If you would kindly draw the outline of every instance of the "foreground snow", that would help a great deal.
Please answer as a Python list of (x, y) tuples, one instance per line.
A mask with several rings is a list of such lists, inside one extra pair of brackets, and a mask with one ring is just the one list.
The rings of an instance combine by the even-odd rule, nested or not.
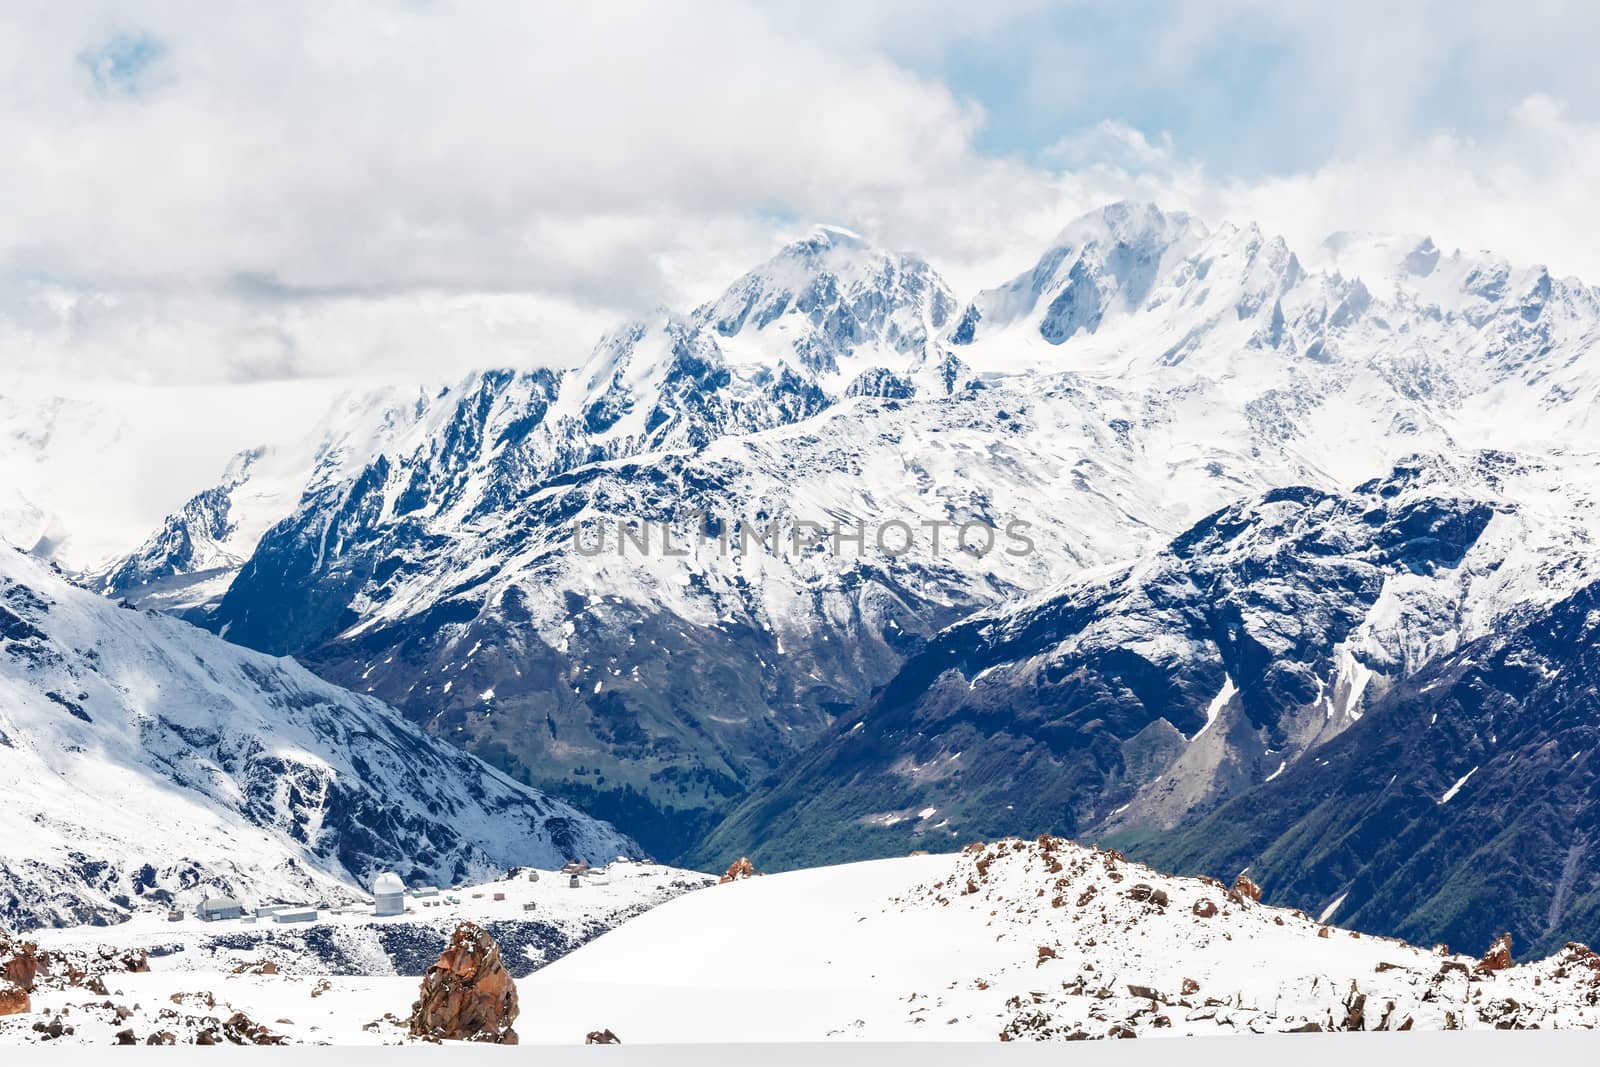
[(977, 1041), (1244, 1033), (1320, 1029), (1418, 1029), (1593, 1026), (1600, 1018), (1600, 960), (1572, 948), (1556, 958), (1495, 973), (1473, 974), (1474, 960), (1324, 926), (1300, 912), (1264, 906), (1212, 882), (1162, 875), (1115, 855), (1066, 843), (1008, 842), (979, 851), (851, 864), (748, 880), (685, 896), (635, 920), (537, 974), (524, 987), (525, 1012), (517, 1027), (527, 1041), (569, 1042), (602, 1025), (631, 1042), (804, 1041), (831, 1039)]
[[(407, 1041), (403, 1020), (418, 992), (419, 975), (437, 958), (458, 923), (470, 919), (490, 931), (502, 947), (506, 968), (520, 978), (611, 928), (674, 897), (715, 881), (707, 875), (651, 864), (618, 862), (582, 875), (576, 888), (558, 871), (515, 871), (502, 878), (429, 897), (408, 899), (405, 915), (378, 919), (368, 905), (323, 913), (313, 923), (278, 925), (268, 920), (203, 922), (190, 916), (175, 924), (147, 914), (112, 928), (61, 928), (30, 934), (42, 953), (69, 961), (86, 973), (76, 985), (56, 978), (41, 979), (28, 1014), (0, 1018), (0, 1045), (39, 1042), (93, 1045), (114, 1044), (124, 1031), (143, 1044), (153, 1035), (172, 1034), (174, 1044), (189, 1044), (209, 1030), (227, 1044), (227, 1021), (241, 1015), (285, 1043), (394, 1044)], [(136, 959), (147, 952), (149, 972), (129, 973), (123, 961)]]
[[(1600, 958), (1577, 945), (1543, 961), (1491, 971), (1464, 957), (1322, 925), (1301, 912), (1265, 906), (1212, 880), (1164, 876), (1109, 852), (1044, 838), (970, 847), (961, 854), (914, 857), (821, 868), (712, 886), (657, 906), (519, 982), (522, 1015), (515, 1023), (524, 1043), (578, 1044), (592, 1031), (610, 1029), (629, 1044), (819, 1041), (995, 1041), (1354, 1030), (1417, 1030), (1593, 1027), (1600, 1018)], [(59, 1021), (62, 1041), (102, 1044), (125, 1030), (142, 1043), (154, 1032), (184, 1043), (238, 1015), (288, 1042), (394, 1044), (407, 1042), (403, 1023), (419, 986), (417, 977), (318, 975), (304, 957), (287, 954), (277, 974), (254, 973), (257, 947), (228, 956), (212, 951), (212, 971), (179, 970), (182, 953), (157, 958), (150, 974), (108, 973), (101, 990), (47, 988), (36, 994), (34, 1014), (0, 1020), (0, 1043), (38, 1040)], [(552, 918), (612, 897), (646, 900), (686, 872), (616, 864), (575, 891), (551, 875), (534, 884), (521, 877), (475, 888), (439, 920), (519, 914), (527, 899)], [(326, 925), (336, 938), (387, 920), (341, 918)]]

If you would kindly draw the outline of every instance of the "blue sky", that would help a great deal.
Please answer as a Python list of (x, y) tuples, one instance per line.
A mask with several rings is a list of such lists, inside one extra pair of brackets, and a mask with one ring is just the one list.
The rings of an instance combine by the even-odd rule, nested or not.
[(1110, 118), (1153, 137), (1167, 133), (1180, 152), (1224, 178), (1296, 173), (1381, 141), (1405, 142), (1445, 131), (1463, 136), (1493, 135), (1506, 127), (1517, 102), (1535, 93), (1564, 99), (1573, 118), (1593, 119), (1600, 107), (1587, 59), (1600, 49), (1600, 21), (1591, 5), (1572, 3), (1483, 4), (1474, 2), (1393, 4), (1220, 3), (1185, 5), (1138, 0), (1122, 3), (1020, 4), (985, 28), (929, 49), (916, 37), (900, 43), (885, 34), (888, 51), (983, 105), (988, 118), (976, 141), (983, 151), (1039, 157), (1054, 141)]

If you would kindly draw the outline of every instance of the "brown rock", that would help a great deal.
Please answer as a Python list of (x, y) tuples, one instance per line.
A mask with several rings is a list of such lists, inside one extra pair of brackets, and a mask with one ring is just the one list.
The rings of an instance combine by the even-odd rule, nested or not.
[(238, 975), (249, 974), (269, 976), (279, 974), (279, 968), (275, 962), (268, 960), (261, 960), (254, 963), (245, 963), (237, 965), (233, 970), (233, 974)]
[(621, 1044), (620, 1038), (609, 1029), (589, 1032), (585, 1039), (585, 1045), (602, 1045)]
[(460, 923), (444, 952), (423, 978), (419, 999), (413, 1006), (409, 1025), (411, 1035), (433, 1040), (463, 1040), (516, 1045), (518, 1038), (512, 1026), (519, 1012), (515, 983), (502, 962), (500, 950), (495, 940), (473, 922)]
[(742, 857), (737, 861), (731, 864), (725, 874), (719, 879), (719, 883), (727, 883), (750, 878), (758, 876), (750, 860), (746, 857)]
[(0, 1016), (30, 1013), (32, 1009), (30, 996), (27, 990), (8, 980), (0, 979)]
[(1323, 939), (1328, 939), (1330, 936), (1330, 932), (1328, 927), (1324, 926), (1318, 929), (1317, 937)]
[(1241, 896), (1256, 902), (1260, 902), (1262, 895), (1262, 888), (1244, 874), (1240, 874), (1234, 883), (1233, 890)]
[(39, 966), (39, 960), (36, 944), (13, 939), (0, 929), (0, 978), (13, 984), (25, 992), (32, 993)]
[(1367, 997), (1364, 993), (1355, 992), (1346, 1002), (1347, 1014), (1342, 1027), (1345, 1031), (1361, 1030), (1365, 1028), (1365, 1009)]
[(242, 1012), (235, 1012), (222, 1026), (222, 1034), (230, 1043), (238, 1045), (282, 1045), (288, 1043), (283, 1036), (272, 1033), (267, 1027), (257, 1024)]
[(1509, 969), (1514, 966), (1512, 955), (1512, 937), (1508, 931), (1496, 939), (1489, 949), (1473, 968), (1475, 973), (1486, 973)]
[(1215, 916), (1218, 912), (1218, 907), (1213, 901), (1203, 898), (1196, 901), (1192, 907), (1192, 911), (1195, 916), (1202, 918), (1209, 918)]

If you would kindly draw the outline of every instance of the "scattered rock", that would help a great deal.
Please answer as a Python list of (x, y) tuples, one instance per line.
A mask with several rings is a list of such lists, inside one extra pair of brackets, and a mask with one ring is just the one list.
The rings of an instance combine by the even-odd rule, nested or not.
[(515, 1045), (518, 1039), (512, 1025), (519, 1013), (517, 994), (513, 979), (502, 962), (499, 946), (489, 934), (472, 922), (463, 922), (457, 927), (448, 946), (423, 978), (419, 999), (413, 1006), (409, 1025), (412, 1036), (433, 1040), (463, 1040)]
[(585, 1040), (585, 1045), (609, 1045), (622, 1043), (615, 1033), (609, 1029), (592, 1031), (587, 1034)]
[(1196, 901), (1192, 907), (1192, 913), (1199, 918), (1210, 918), (1216, 915), (1219, 910), (1218, 906), (1209, 899), (1203, 898)]

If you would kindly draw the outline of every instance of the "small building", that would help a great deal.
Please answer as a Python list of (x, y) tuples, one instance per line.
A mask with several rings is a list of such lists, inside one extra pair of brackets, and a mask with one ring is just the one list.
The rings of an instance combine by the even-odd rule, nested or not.
[(581, 883), (580, 878), (577, 873), (571, 873), (569, 881), (569, 888), (581, 888)]
[(492, 900), (496, 902), (502, 902), (506, 900), (506, 894), (503, 892), (496, 892), (492, 894)]
[(382, 872), (373, 880), (372, 887), (374, 901), (375, 915), (381, 917), (402, 915), (405, 910), (405, 885), (399, 876), (392, 872)]
[(181, 922), (183, 918), (183, 913), (177, 907), (169, 910), (167, 918), (169, 922)]
[(278, 911), (272, 916), (274, 923), (285, 924), (307, 922), (314, 922), (318, 917), (318, 912), (315, 908), (305, 907), (297, 907)]
[(203, 899), (196, 908), (196, 916), (203, 921), (209, 922), (222, 920), (239, 919), (244, 913), (244, 908), (241, 902), (231, 897), (212, 897)]
[(536, 902), (529, 901), (522, 904), (522, 910), (525, 912), (532, 912), (536, 910)]
[(528, 872), (528, 881), (531, 883), (537, 883), (540, 879), (539, 870), (535, 869)]
[(415, 898), (436, 897), (440, 895), (440, 890), (434, 886), (425, 885), (415, 887), (410, 891), (412, 896)]
[(590, 868), (589, 863), (585, 860), (569, 860), (561, 869), (562, 873), (575, 874), (580, 874), (587, 873)]

